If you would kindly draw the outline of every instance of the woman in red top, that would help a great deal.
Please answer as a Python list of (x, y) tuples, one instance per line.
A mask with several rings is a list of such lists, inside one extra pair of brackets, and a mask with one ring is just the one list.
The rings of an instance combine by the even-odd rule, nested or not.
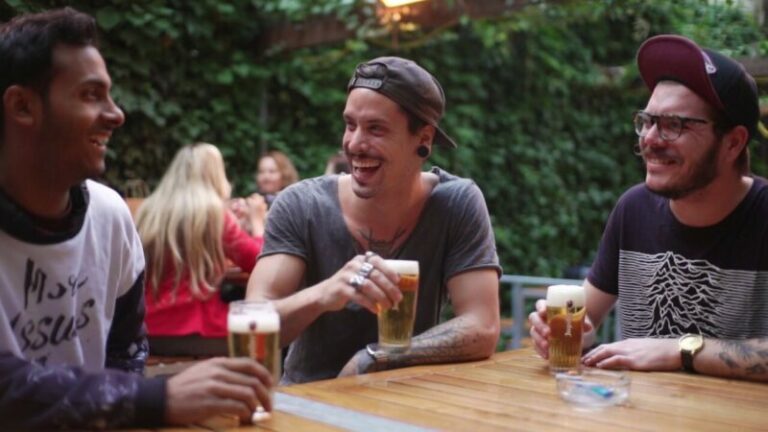
[(222, 155), (215, 146), (203, 142), (183, 147), (179, 150), (156, 190), (144, 201), (135, 219), (147, 260), (147, 269), (145, 289), (146, 321), (149, 336), (177, 336), (196, 335), (208, 338), (226, 336), (227, 304), (220, 299), (218, 288), (226, 271), (228, 259), (247, 273), (252, 270), (263, 243), (263, 228), (266, 204), (255, 197), (247, 199), (247, 206), (254, 232), (253, 237), (241, 229), (236, 218), (226, 205), (232, 191), (225, 172)]

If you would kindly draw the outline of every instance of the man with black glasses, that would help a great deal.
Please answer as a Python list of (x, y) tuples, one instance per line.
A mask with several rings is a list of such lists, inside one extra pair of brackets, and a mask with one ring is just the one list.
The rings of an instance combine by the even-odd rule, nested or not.
[[(596, 260), (586, 280), (588, 318), (596, 329), (617, 300), (623, 340), (596, 347), (582, 358), (586, 366), (643, 370), (676, 370), (753, 380), (768, 381), (768, 185), (765, 179), (750, 175), (748, 142), (755, 135), (759, 116), (756, 83), (736, 61), (679, 36), (663, 35), (648, 39), (640, 48), (637, 59), (640, 74), (652, 93), (645, 109), (635, 114), (634, 125), (639, 137), (637, 151), (646, 164), (646, 183), (633, 187), (622, 196), (608, 220)], [(545, 305), (542, 300), (531, 315), (531, 334), (540, 355), (547, 357), (549, 329), (545, 322)]]
[[(456, 145), (437, 125), (444, 112), (445, 98), (437, 79), (411, 60), (394, 57), (383, 57), (358, 65), (347, 87), (348, 96), (343, 114), (345, 128), (341, 145), (350, 167), (349, 175), (333, 175), (306, 180), (283, 190), (274, 203), (266, 225), (264, 249), (249, 282), (248, 297), (274, 300), (282, 321), (281, 338), (283, 344), (292, 343), (285, 362), (284, 383), (303, 382), (418, 364), (463, 361), (485, 358), (493, 354), (499, 333), (498, 283), (500, 271), (488, 212), (480, 189), (472, 181), (459, 178), (437, 168), (423, 173), (422, 167), (432, 150), (433, 143), (450, 148)], [(384, 264), (383, 258), (419, 261), (420, 271), (414, 338), (408, 352), (387, 352), (377, 348), (377, 312), (397, 307), (402, 299), (396, 273)], [(449, 297), (456, 317), (438, 325), (441, 307)]]

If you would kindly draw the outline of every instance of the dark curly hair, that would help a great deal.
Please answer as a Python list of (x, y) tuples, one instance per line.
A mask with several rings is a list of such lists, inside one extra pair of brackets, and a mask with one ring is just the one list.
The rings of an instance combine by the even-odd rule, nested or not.
[[(75, 46), (97, 46), (97, 29), (95, 19), (89, 15), (68, 7), (34, 14), (26, 14), (18, 16), (0, 26), (0, 97), (12, 85), (21, 85), (33, 88), (46, 98), (53, 75), (53, 50), (58, 43)], [(0, 103), (0, 137), (3, 133), (4, 106)]]

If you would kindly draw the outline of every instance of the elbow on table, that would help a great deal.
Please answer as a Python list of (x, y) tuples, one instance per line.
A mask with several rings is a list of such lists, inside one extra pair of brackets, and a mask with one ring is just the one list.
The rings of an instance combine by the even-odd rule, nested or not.
[(500, 325), (498, 319), (493, 322), (487, 324), (478, 330), (477, 338), (478, 336), (477, 353), (478, 357), (482, 359), (489, 358), (495, 353), (497, 344), (500, 334)]

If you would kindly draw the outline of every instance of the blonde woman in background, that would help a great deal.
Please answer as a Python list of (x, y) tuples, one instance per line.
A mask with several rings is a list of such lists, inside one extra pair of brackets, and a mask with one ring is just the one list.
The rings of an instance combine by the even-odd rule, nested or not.
[(263, 223), (266, 204), (256, 196), (246, 200), (245, 210), (256, 236), (251, 236), (240, 228), (236, 216), (226, 207), (232, 189), (226, 175), (222, 155), (215, 146), (203, 142), (183, 147), (178, 152), (157, 188), (145, 201), (138, 211), (136, 222), (147, 260), (146, 295), (146, 322), (149, 336), (175, 336), (196, 335), (205, 338), (217, 338), (226, 336), (227, 305), (219, 296), (218, 287), (225, 273), (228, 259), (247, 273), (252, 270), (263, 243)]

